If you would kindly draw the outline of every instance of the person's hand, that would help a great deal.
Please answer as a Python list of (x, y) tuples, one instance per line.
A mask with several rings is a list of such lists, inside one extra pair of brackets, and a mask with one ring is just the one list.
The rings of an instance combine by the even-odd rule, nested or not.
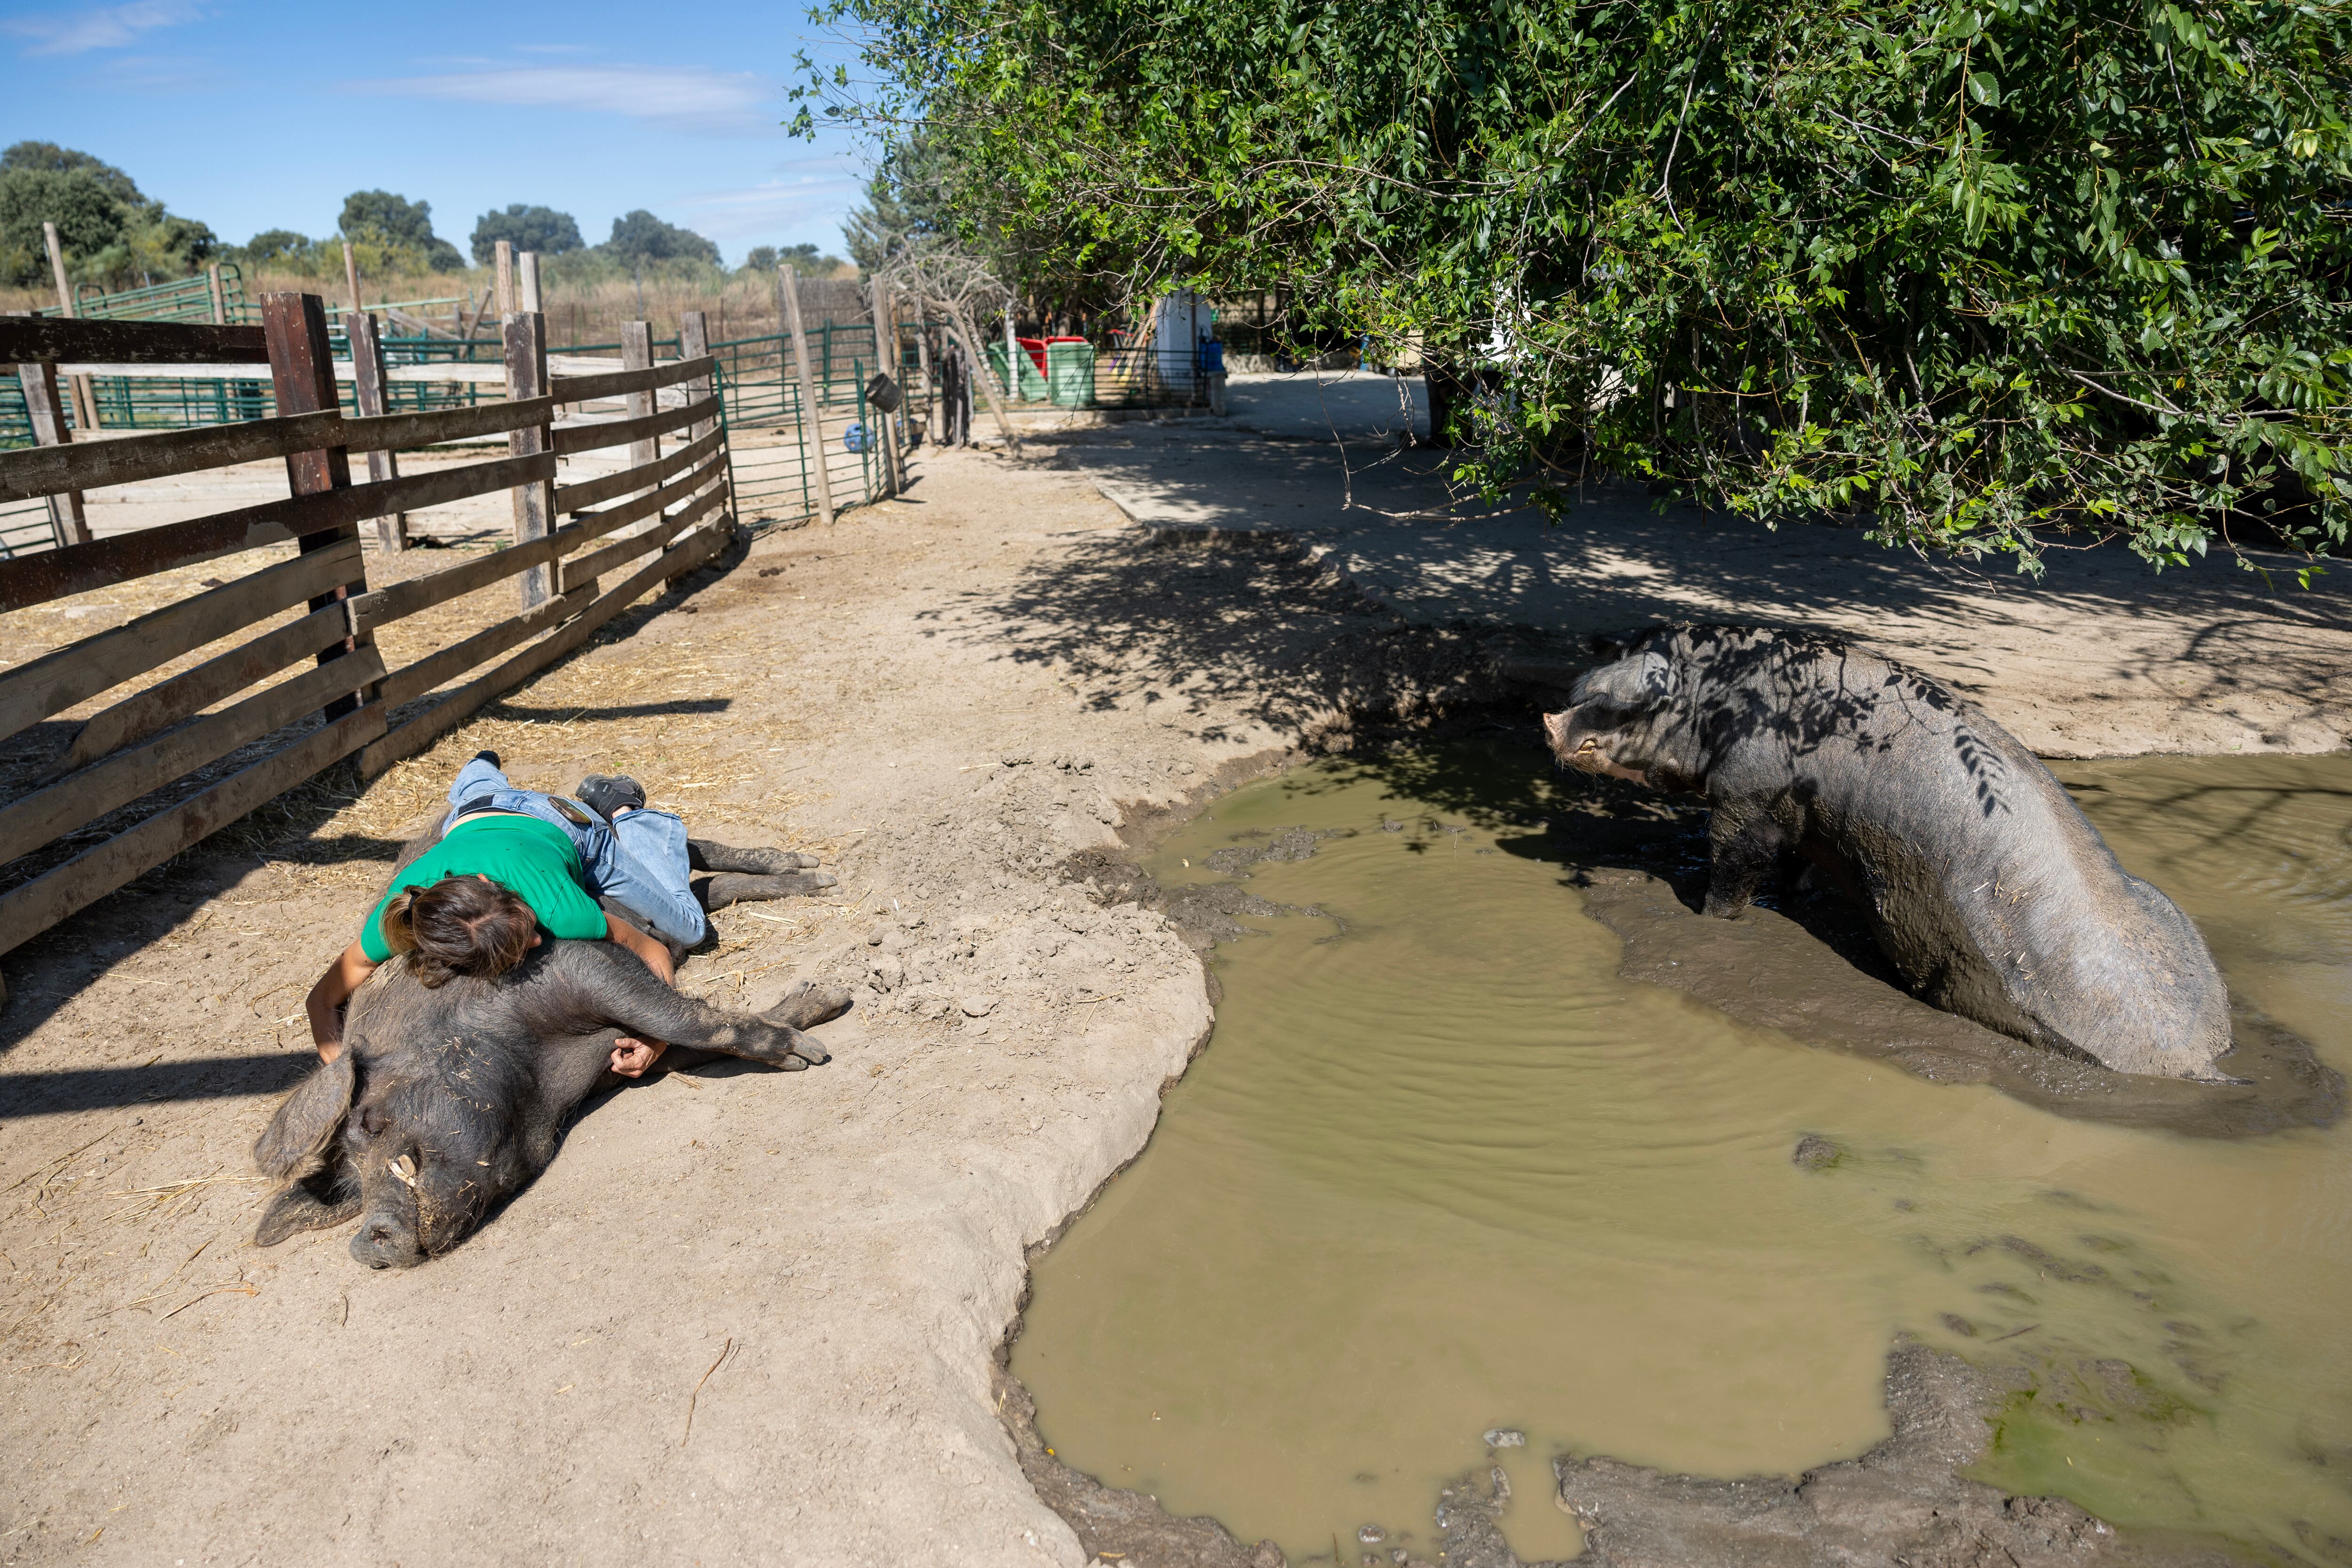
[(667, 1042), (650, 1041), (623, 1036), (616, 1038), (610, 1058), (611, 1070), (624, 1078), (637, 1079), (651, 1068), (667, 1048)]

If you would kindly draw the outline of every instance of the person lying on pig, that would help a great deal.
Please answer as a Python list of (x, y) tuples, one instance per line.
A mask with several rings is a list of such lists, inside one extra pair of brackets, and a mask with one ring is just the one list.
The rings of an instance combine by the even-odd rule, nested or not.
[[(690, 853), (686, 826), (677, 815), (646, 807), (645, 790), (631, 778), (591, 774), (572, 799), (512, 787), (495, 752), (483, 752), (462, 769), (448, 792), (450, 808), (436, 842), (398, 872), (354, 940), (329, 967), (306, 999), (309, 1019), (321, 1060), (331, 1062), (341, 1053), (344, 1006), (358, 986), (395, 952), (404, 953), (420, 981), (431, 988), (459, 973), (488, 977), (508, 972), (547, 936), (608, 940), (635, 952), (666, 985), (674, 979), (675, 954), (700, 942), (708, 928), (703, 908), (689, 882)], [(609, 1065), (623, 1077), (640, 1078), (667, 1049), (665, 1042), (623, 1037), (615, 1042)], [(814, 863), (814, 858), (778, 851), (730, 851), (772, 858), (756, 869), (784, 872)], [(600, 899), (634, 917), (609, 912)]]

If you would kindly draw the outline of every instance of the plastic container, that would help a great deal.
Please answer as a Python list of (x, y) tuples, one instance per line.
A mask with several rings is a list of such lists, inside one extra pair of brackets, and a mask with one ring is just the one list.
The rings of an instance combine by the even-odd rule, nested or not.
[(1091, 407), (1096, 402), (1096, 350), (1083, 339), (1059, 339), (1047, 342), (1045, 380), (1048, 398), (1055, 405), (1067, 407)]

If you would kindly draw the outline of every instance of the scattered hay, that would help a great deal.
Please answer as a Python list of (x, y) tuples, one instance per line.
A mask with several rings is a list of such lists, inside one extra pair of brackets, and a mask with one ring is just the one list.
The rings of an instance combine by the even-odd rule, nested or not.
[(186, 1180), (148, 1188), (110, 1191), (103, 1195), (140, 1200), (100, 1217), (104, 1223), (134, 1218), (173, 1217), (175, 1205), (183, 1214), (194, 1205), (189, 1201), (194, 1195), (216, 1185), (266, 1184), (272, 1179), (263, 1176), (214, 1175)]

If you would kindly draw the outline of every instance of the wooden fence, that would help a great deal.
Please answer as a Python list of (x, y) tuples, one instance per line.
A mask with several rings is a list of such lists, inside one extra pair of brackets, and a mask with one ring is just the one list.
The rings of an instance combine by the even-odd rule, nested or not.
[[(6, 952), (341, 760), (354, 757), (363, 778), (425, 749), (488, 703), (573, 649), (633, 601), (715, 555), (732, 534), (727, 443), (701, 318), (688, 316), (679, 362), (551, 377), (543, 316), (523, 311), (505, 320), (507, 400), (474, 407), (353, 416), (340, 409), (324, 307), (317, 295), (265, 294), (260, 326), (0, 317), (0, 363), (17, 362), (27, 397), (52, 403), (42, 446), (0, 453), (0, 500), (48, 503), (58, 546), (0, 563), (0, 613), (290, 541), (295, 553), (0, 672), (0, 746), (100, 696), (115, 698), (75, 724), (54, 757), (0, 812), (0, 950)], [(233, 364), (267, 363), (278, 414), (242, 423), (71, 443), (57, 404), (57, 364)], [(78, 502), (80, 491), (269, 458), (285, 460), (289, 498), (110, 537), (91, 538)], [(513, 542), (442, 570), (371, 589), (362, 560), (359, 526), (373, 521), (382, 546), (400, 550), (407, 511), (501, 490), (512, 492)], [(519, 609), (398, 668), (387, 668), (374, 639), (379, 628), (509, 578), (519, 579)], [(401, 477), (391, 455), (439, 443), (504, 435), (508, 455)], [(570, 484), (558, 483), (558, 458), (627, 444), (629, 467)], [(170, 676), (121, 691), (189, 655), (260, 626), (268, 628)], [(60, 842), (129, 807), (130, 823), (59, 858)], [(564, 412), (616, 399), (626, 405), (616, 417)], [(216, 779), (217, 763), (258, 743), (266, 748)], [(371, 480), (353, 483), (352, 455), (372, 458)]]

